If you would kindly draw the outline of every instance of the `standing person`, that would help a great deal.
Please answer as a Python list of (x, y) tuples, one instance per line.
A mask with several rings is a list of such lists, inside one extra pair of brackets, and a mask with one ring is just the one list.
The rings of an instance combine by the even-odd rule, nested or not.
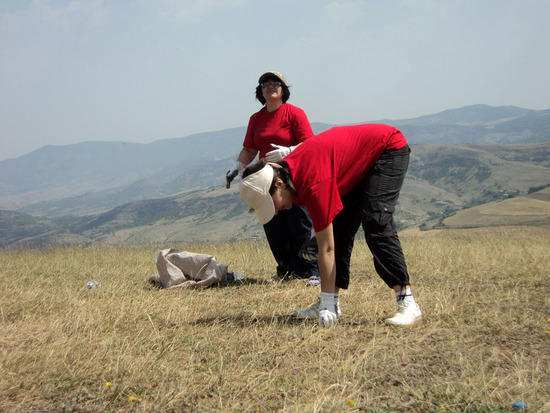
[(387, 319), (386, 323), (396, 325), (410, 325), (421, 317), (421, 312), (411, 292), (408, 270), (394, 221), (393, 214), (409, 163), (410, 150), (405, 137), (399, 130), (391, 126), (379, 124), (335, 127), (308, 140), (299, 146), (282, 161), (277, 163), (259, 162), (246, 168), (240, 186), (241, 197), (256, 211), (260, 223), (264, 224), (296, 203), (305, 205), (311, 215), (318, 245), (318, 261), (321, 283), (321, 292), (319, 301), (306, 310), (293, 312), (295, 316), (303, 318), (318, 316), (319, 326), (329, 326), (335, 324), (340, 313), (339, 300), (339, 288), (347, 289), (349, 284), (350, 259), (356, 233), (362, 223), (367, 244), (372, 254), (376, 271), (386, 284), (395, 291), (398, 308), (394, 316)]
[[(296, 106), (286, 103), (290, 96), (290, 92), (285, 77), (279, 72), (272, 71), (261, 74), (256, 89), (256, 99), (264, 106), (261, 110), (251, 116), (249, 122), (242, 149), (236, 161), (235, 167), (226, 173), (226, 188), (244, 167), (252, 162), (259, 152), (259, 158), (272, 162), (280, 161), (293, 150), (295, 146), (305, 141), (313, 136), (312, 128), (304, 111)], [(264, 223), (264, 229), (270, 248), (277, 263), (277, 276), (267, 281), (272, 281), (289, 277), (308, 278), (318, 278), (319, 274), (316, 262), (308, 262), (298, 254), (303, 243), (311, 239), (312, 229), (312, 223), (306, 208), (298, 205), (293, 208), (283, 212), (269, 222)]]

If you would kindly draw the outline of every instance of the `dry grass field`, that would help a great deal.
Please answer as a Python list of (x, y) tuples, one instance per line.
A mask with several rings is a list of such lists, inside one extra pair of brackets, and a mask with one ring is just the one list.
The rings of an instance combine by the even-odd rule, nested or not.
[[(383, 412), (514, 412), (514, 403), (526, 403), (530, 412), (550, 412), (550, 229), (531, 227), (499, 227), (491, 228), (419, 232), (412, 230), (401, 234), (413, 282), (413, 290), (424, 314), (423, 320), (410, 329), (386, 326), (382, 321), (396, 310), (394, 295), (374, 273), (370, 255), (362, 241), (357, 242), (352, 263), (352, 286), (341, 294), (342, 315), (338, 326), (319, 330), (313, 320), (296, 320), (289, 316), (294, 308), (304, 308), (316, 300), (320, 289), (300, 280), (269, 285), (262, 282), (271, 276), (274, 268), (266, 243), (171, 245), (185, 250), (215, 255), (219, 263), (229, 264), (230, 270), (246, 270), (246, 282), (220, 285), (202, 290), (160, 290), (146, 281), (154, 271), (155, 247), (125, 248), (79, 248), (0, 252), (0, 412)], [(86, 289), (86, 282), (93, 279), (99, 282), (97, 289)]]

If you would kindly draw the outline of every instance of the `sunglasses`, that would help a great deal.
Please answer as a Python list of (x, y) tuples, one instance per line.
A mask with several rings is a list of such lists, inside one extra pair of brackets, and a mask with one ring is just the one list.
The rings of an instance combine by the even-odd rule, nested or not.
[(269, 82), (264, 82), (260, 84), (262, 88), (273, 87), (278, 87), (282, 86), (282, 82), (276, 81), (267, 81)]

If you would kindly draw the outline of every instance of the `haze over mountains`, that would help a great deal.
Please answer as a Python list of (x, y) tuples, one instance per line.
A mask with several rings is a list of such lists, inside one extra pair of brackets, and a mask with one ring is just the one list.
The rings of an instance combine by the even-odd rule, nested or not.
[[(64, 239), (87, 243), (99, 241), (128, 242), (127, 234), (131, 233), (136, 242), (173, 241), (191, 239), (219, 239), (261, 235), (261, 229), (245, 211), (246, 207), (233, 187), (229, 192), (222, 186), (224, 174), (231, 166), (241, 147), (246, 127), (236, 128), (199, 134), (177, 139), (160, 140), (149, 144), (137, 144), (121, 142), (88, 142), (63, 146), (46, 146), (19, 158), (0, 161), (0, 210), (4, 210), (0, 217), (0, 243), (6, 245), (28, 240)], [(514, 107), (493, 107), (485, 105), (476, 105), (412, 119), (373, 121), (395, 125), (403, 131), (413, 149), (409, 175), (401, 196), (399, 218), (401, 227), (420, 225), (428, 219), (473, 205), (527, 192), (530, 188), (550, 183), (550, 110), (536, 111)], [(316, 134), (334, 125), (312, 123)], [(26, 224), (33, 228), (29, 233), (21, 230)]]

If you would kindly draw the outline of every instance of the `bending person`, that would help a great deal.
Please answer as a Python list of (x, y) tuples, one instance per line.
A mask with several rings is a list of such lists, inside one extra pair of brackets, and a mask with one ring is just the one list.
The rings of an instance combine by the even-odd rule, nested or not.
[(376, 271), (386, 284), (395, 291), (398, 307), (396, 314), (385, 322), (395, 325), (410, 325), (421, 317), (421, 312), (411, 293), (409, 275), (394, 221), (393, 214), (408, 167), (410, 150), (404, 135), (394, 127), (380, 124), (366, 124), (355, 126), (335, 127), (305, 141), (280, 162), (272, 163), (261, 161), (245, 169), (240, 186), (241, 196), (255, 211), (261, 224), (266, 224), (280, 213), (292, 208), (294, 204), (305, 205), (311, 215), (318, 245), (318, 261), (321, 283), (321, 292), (319, 301), (305, 311), (296, 311), (294, 315), (303, 318), (317, 316), (320, 326), (328, 326), (336, 323), (340, 312), (339, 303), (339, 289), (348, 289), (350, 270), (350, 259), (357, 231), (362, 224), (367, 244), (372, 254)]
[[(290, 92), (285, 78), (280, 72), (266, 72), (260, 76), (256, 90), (256, 99), (265, 106), (250, 118), (242, 149), (237, 159), (234, 169), (228, 172), (226, 176), (226, 184), (227, 188), (232, 181), (244, 167), (252, 162), (259, 152), (259, 159), (265, 159), (272, 162), (281, 160), (292, 151), (295, 146), (305, 141), (314, 135), (305, 112), (296, 106), (286, 103), (290, 96)], [(306, 208), (301, 206), (296, 206), (281, 213), (274, 219), (264, 224), (264, 229), (270, 248), (277, 263), (277, 276), (267, 281), (293, 277), (303, 278), (318, 277), (317, 263), (304, 260), (299, 253), (302, 244), (312, 238), (312, 222)]]

